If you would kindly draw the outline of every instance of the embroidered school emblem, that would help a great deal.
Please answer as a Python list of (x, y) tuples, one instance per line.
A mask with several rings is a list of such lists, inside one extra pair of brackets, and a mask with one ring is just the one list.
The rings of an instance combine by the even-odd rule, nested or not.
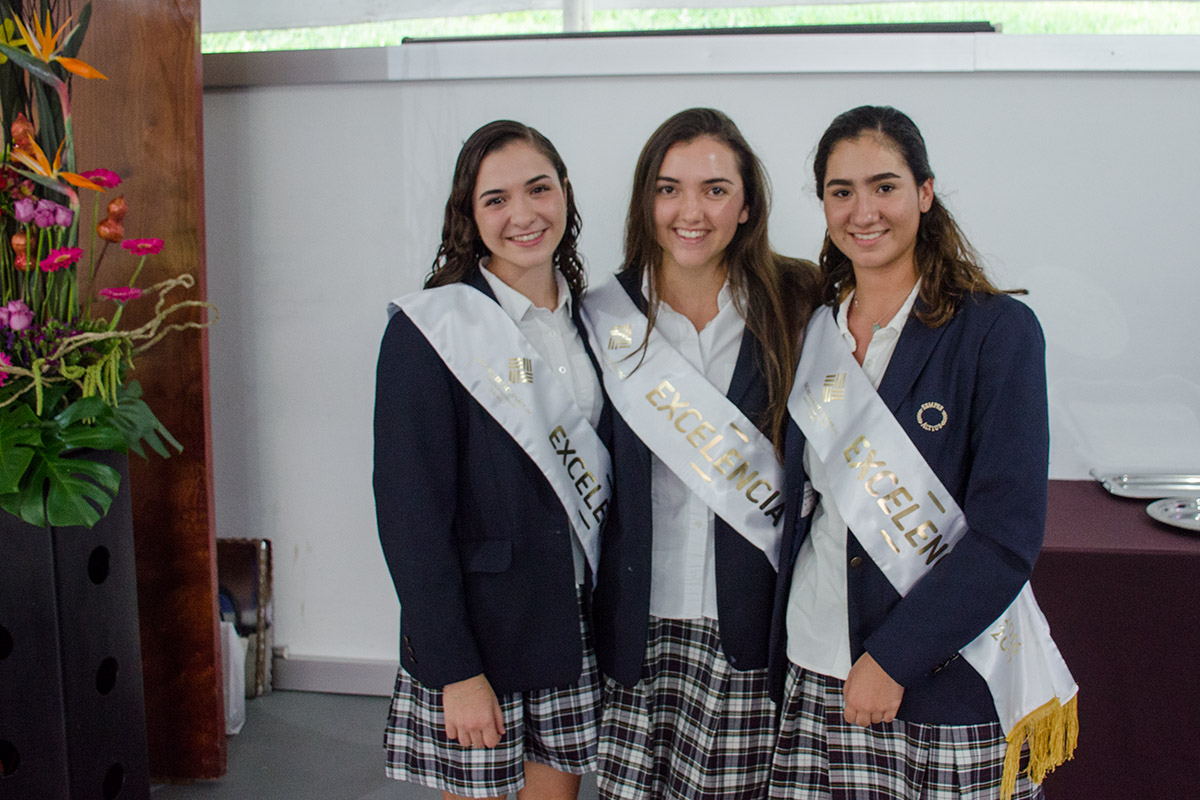
[(843, 400), (845, 397), (845, 391), (846, 373), (838, 373), (825, 376), (822, 388), (822, 401), (826, 403), (838, 400)]
[(629, 349), (632, 345), (632, 324), (624, 324), (615, 326), (610, 329), (610, 338), (608, 344), (608, 350)]
[(508, 365), (509, 369), (509, 382), (513, 384), (520, 383), (533, 383), (534, 379), (532, 368), (531, 360), (527, 358), (518, 357), (514, 357), (509, 359)]
[(919, 407), (917, 414), (917, 420), (920, 426), (926, 431), (935, 432), (942, 429), (948, 423), (948, 415), (943, 405), (936, 402), (927, 402)]

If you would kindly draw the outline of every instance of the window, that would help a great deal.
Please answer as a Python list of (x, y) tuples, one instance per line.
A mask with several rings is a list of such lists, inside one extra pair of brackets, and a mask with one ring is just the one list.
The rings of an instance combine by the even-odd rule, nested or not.
[[(595, 32), (767, 27), (800, 25), (988, 21), (1007, 34), (1200, 34), (1200, 3), (1194, 2), (892, 2), (863, 4), (799, 5), (749, 8), (657, 9), (600, 9), (592, 12), (590, 29)], [(429, 19), (404, 19), (321, 27), (300, 27), (278, 30), (203, 32), (203, 52), (234, 52), (391, 46), (409, 38), (561, 33), (563, 29), (563, 11), (522, 11)]]

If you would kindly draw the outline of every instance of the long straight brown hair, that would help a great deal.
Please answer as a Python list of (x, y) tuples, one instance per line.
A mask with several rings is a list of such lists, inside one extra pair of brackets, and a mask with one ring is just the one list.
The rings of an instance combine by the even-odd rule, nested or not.
[(578, 300), (587, 286), (582, 260), (577, 252), (577, 240), (582, 224), (564, 162), (551, 141), (532, 127), (510, 120), (497, 120), (482, 126), (467, 139), (460, 151), (455, 168), (451, 191), (445, 209), (441, 243), (425, 283), (425, 289), (462, 281), (489, 252), (483, 242), (474, 219), (474, 191), (482, 162), (489, 155), (515, 141), (524, 141), (541, 153), (551, 162), (563, 190), (567, 206), (565, 232), (553, 255), (554, 265), (563, 275), (574, 298)]
[(729, 147), (737, 161), (744, 190), (748, 214), (725, 250), (725, 266), (734, 302), (747, 327), (760, 345), (761, 363), (757, 364), (768, 384), (768, 406), (762, 419), (754, 421), (773, 443), (781, 457), (787, 421), (787, 400), (793, 382), (803, 330), (819, 295), (815, 266), (809, 262), (781, 256), (772, 249), (767, 232), (771, 191), (764, 168), (734, 122), (722, 112), (711, 108), (694, 108), (677, 113), (660, 125), (643, 147), (635, 169), (631, 199), (626, 223), (624, 261), (619, 273), (641, 276), (649, 269), (648, 331), (653, 327), (661, 300), (659, 292), (663, 255), (657, 236), (654, 208), (659, 171), (669, 148), (707, 136)]
[[(921, 282), (920, 297), (929, 308), (916, 314), (928, 327), (938, 327), (952, 318), (962, 297), (969, 294), (1028, 294), (1024, 289), (1002, 290), (993, 285), (984, 272), (978, 254), (935, 192), (930, 210), (921, 214), (914, 256), (916, 270)], [(861, 106), (842, 113), (832, 121), (819, 142), (814, 159), (817, 198), (823, 200), (824, 184), (829, 157), (837, 143), (873, 135), (901, 156), (912, 173), (918, 186), (934, 177), (924, 139), (913, 121), (897, 109), (884, 106)], [(840, 302), (855, 286), (852, 262), (836, 247), (826, 232), (819, 261), (822, 302), (828, 304)]]

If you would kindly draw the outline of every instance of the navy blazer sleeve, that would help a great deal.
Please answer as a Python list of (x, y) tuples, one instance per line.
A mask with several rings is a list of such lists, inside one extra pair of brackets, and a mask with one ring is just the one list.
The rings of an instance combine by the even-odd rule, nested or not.
[[(969, 529), (955, 547), (894, 606), (883, 621), (864, 641), (865, 648), (892, 678), (906, 687), (948, 660), (999, 618), (1029, 579), (1042, 543), (1047, 503), (1048, 429), (1044, 336), (1033, 312), (1021, 303), (1002, 296), (987, 305), (996, 313), (980, 313), (986, 326), (980, 335), (963, 337), (949, 358), (957, 379), (971, 379), (961, 371), (974, 371), (963, 475), (938, 474), (964, 510)], [(902, 426), (916, 428), (916, 414), (900, 414)], [(939, 463), (935, 453), (925, 454), (931, 464)]]
[(402, 627), (402, 660), (408, 670), (424, 684), (437, 687), (483, 673), (485, 668), (469, 622), (462, 570), (454, 541), (459, 451), (452, 376), (426, 339), (402, 311), (393, 316), (383, 337), (377, 370), (374, 434), (375, 443), (373, 480), (380, 540), (402, 607), (411, 602), (440, 610), (437, 615), (404, 615)]

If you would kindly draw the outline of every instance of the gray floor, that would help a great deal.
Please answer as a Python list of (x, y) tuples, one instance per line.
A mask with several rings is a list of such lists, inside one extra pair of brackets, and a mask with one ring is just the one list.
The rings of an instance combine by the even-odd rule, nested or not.
[[(222, 779), (185, 784), (154, 784), (151, 794), (153, 800), (437, 800), (439, 791), (387, 779), (383, 772), (382, 734), (388, 707), (388, 698), (289, 691), (276, 691), (268, 695), (247, 701), (247, 720), (241, 732), (228, 739), (228, 772)], [(579, 800), (596, 800), (594, 776), (585, 776)]]

